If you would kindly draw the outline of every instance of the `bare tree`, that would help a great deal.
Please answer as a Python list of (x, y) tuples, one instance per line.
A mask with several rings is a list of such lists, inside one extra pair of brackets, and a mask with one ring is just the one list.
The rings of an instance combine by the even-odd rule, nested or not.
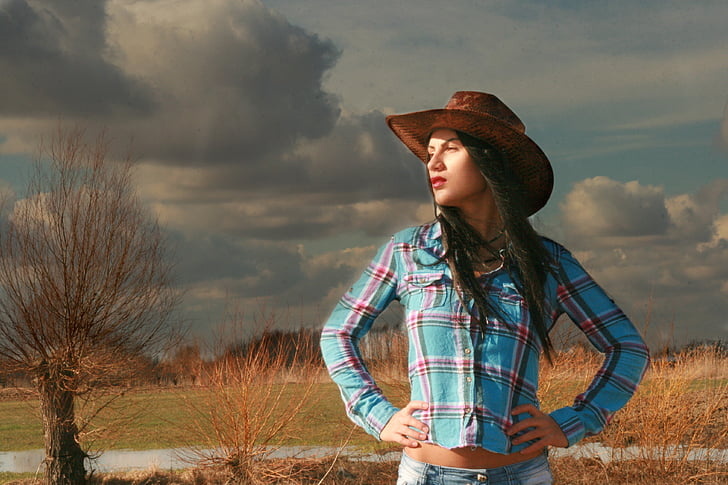
[(32, 376), (37, 386), (45, 437), (46, 484), (85, 484), (85, 452), (80, 441), (88, 422), (79, 419), (75, 407), (78, 400), (98, 389), (115, 385), (136, 368), (140, 356), (160, 349), (173, 333), (172, 311), (179, 298), (170, 286), (170, 266), (166, 257), (163, 234), (157, 222), (143, 206), (134, 189), (130, 162), (112, 163), (107, 161), (108, 146), (103, 136), (88, 146), (81, 130), (59, 131), (47, 148), (43, 148), (30, 179), (27, 196), (11, 205), (5, 200), (8, 215), (0, 231), (0, 359)]

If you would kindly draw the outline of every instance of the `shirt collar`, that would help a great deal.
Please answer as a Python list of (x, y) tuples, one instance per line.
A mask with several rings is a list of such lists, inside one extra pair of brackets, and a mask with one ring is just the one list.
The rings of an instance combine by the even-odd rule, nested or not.
[(422, 226), (422, 230), (419, 233), (415, 242), (415, 246), (424, 250), (431, 254), (437, 258), (443, 257), (444, 253), (444, 248), (442, 242), (442, 234), (440, 222), (436, 221)]

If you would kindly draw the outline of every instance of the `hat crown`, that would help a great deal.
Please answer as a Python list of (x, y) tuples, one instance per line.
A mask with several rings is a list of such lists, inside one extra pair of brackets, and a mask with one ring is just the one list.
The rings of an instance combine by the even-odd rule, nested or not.
[(453, 110), (457, 110), (476, 113), (494, 118), (508, 126), (512, 129), (521, 133), (525, 133), (525, 126), (515, 113), (508, 108), (502, 101), (492, 94), (473, 91), (457, 91), (450, 99), (444, 109)]

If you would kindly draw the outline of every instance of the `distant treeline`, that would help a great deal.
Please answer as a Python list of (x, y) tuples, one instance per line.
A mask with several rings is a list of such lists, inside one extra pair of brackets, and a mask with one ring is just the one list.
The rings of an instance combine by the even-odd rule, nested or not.
[[(294, 330), (267, 330), (247, 340), (238, 340), (222, 345), (218, 344), (214, 348), (198, 342), (182, 342), (169, 352), (167, 356), (154, 358), (147, 356), (139, 356), (138, 362), (143, 371), (131, 380), (111, 383), (112, 385), (130, 387), (159, 386), (195, 386), (207, 384), (209, 373), (217, 362), (224, 359), (241, 358), (261, 352), (280, 357), (292, 368), (301, 362), (306, 362), (309, 366), (312, 361), (323, 368), (319, 347), (320, 329), (301, 328)], [(30, 377), (21, 371), (12, 371), (0, 362), (0, 387), (35, 387)]]
[[(320, 329), (300, 328), (293, 330), (267, 330), (247, 340), (235, 340), (212, 349), (198, 342), (182, 342), (164, 357), (156, 358), (145, 356), (139, 357), (139, 362), (144, 371), (132, 380), (112, 383), (117, 386), (134, 387), (163, 386), (203, 386), (208, 384), (210, 374), (215, 364), (223, 359), (240, 358), (259, 353), (283, 358), (288, 367), (293, 368), (304, 362), (308, 365), (324, 366), (319, 349)], [(390, 327), (374, 330), (362, 343), (362, 352), (372, 364), (400, 362), (406, 357), (402, 355), (406, 350), (405, 337), (400, 330)], [(680, 347), (663, 348), (654, 353), (656, 358), (668, 359), (672, 356), (697, 351), (714, 353), (716, 357), (728, 357), (728, 340), (694, 340)], [(19, 371), (8, 371), (6, 365), (0, 365), (0, 387), (34, 387), (29, 375)], [(576, 346), (583, 347), (585, 351), (592, 351), (587, 345), (577, 341)]]

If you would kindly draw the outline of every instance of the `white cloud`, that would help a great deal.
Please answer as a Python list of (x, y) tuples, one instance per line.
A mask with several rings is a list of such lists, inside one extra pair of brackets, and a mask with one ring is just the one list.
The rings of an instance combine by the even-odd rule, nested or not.
[[(421, 166), (386, 129), (382, 114), (442, 106), (453, 90), (474, 89), (495, 92), (523, 117), (530, 131), (550, 132), (555, 166), (569, 155), (581, 159), (597, 154), (648, 151), (657, 144), (653, 129), (717, 120), (715, 108), (725, 100), (725, 26), (728, 4), (715, 1), (698, 9), (677, 0), (637, 2), (617, 8), (607, 2), (576, 8), (524, 0), (464, 5), (433, 2), (330, 2), (326, 0), (221, 0), (199, 1), (169, 0), (6, 0), (0, 13), (2, 89), (10, 101), (0, 108), (1, 153), (34, 152), (41, 133), (52, 133), (59, 120), (106, 127), (116, 147), (129, 145), (139, 159), (138, 181), (141, 192), (176, 236), (183, 239), (181, 273), (189, 284), (192, 306), (207, 314), (212, 301), (239, 299), (251, 305), (257, 298), (295, 305), (302, 298), (312, 313), (321, 304), (324, 313), (365, 263), (369, 245), (402, 227), (433, 218)], [(596, 177), (578, 183), (563, 202), (566, 241), (605, 282), (638, 309), (654, 293), (668, 311), (673, 307), (696, 309), (692, 321), (707, 322), (723, 312), (722, 276), (726, 223), (718, 207), (725, 190), (718, 181), (695, 193), (667, 196), (661, 186)], [(696, 145), (704, 141), (693, 136), (657, 140), (661, 146)], [(22, 22), (6, 23), (8, 7), (25, 13)], [(728, 147), (727, 106), (719, 139)], [(296, 247), (301, 241), (317, 248), (314, 257)], [(567, 138), (572, 126), (588, 151)], [(61, 76), (40, 76), (47, 67)], [(353, 247), (349, 253), (338, 251), (336, 244)], [(269, 9), (277, 6), (288, 18)]]
[(726, 338), (724, 317), (728, 312), (728, 303), (722, 294), (728, 274), (728, 216), (720, 211), (720, 203), (728, 194), (728, 180), (716, 180), (695, 193), (666, 197), (661, 188), (642, 185), (637, 182), (620, 183), (605, 177), (597, 177), (577, 183), (561, 205), (566, 244), (598, 281), (627, 311), (639, 325), (650, 317), (654, 326), (665, 328), (665, 324), (674, 323), (678, 340), (686, 338)]
[(669, 225), (663, 190), (658, 187), (641, 185), (636, 181), (623, 184), (603, 176), (599, 176), (579, 182), (565, 198), (562, 207), (566, 227), (573, 237), (627, 237), (664, 235)]

